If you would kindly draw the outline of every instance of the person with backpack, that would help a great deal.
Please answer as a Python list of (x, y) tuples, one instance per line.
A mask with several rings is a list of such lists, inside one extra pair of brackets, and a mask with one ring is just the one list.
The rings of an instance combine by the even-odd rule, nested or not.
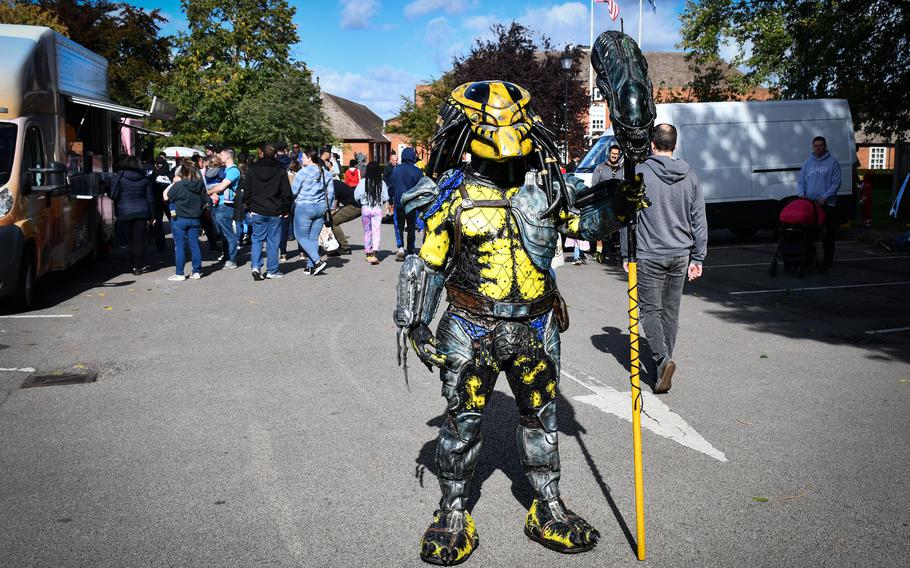
[(388, 188), (382, 177), (381, 168), (377, 162), (372, 161), (367, 164), (365, 176), (357, 186), (354, 197), (361, 203), (361, 216), (364, 232), (364, 244), (367, 262), (373, 265), (378, 265), (379, 261), (375, 253), (379, 249), (381, 224), (384, 205), (389, 201)]
[(207, 190), (208, 195), (212, 196), (215, 205), (213, 213), (213, 219), (221, 234), (222, 243), (224, 250), (224, 269), (232, 269), (237, 267), (238, 236), (233, 226), (235, 201), (240, 183), (241, 175), (239, 168), (234, 164), (235, 153), (232, 148), (223, 148), (218, 155), (225, 168), (224, 173), (225, 179)]
[(183, 281), (187, 278), (184, 272), (186, 257), (186, 245), (190, 248), (192, 270), (190, 279), (201, 279), (202, 256), (199, 242), (201, 220), (206, 204), (206, 187), (200, 172), (191, 160), (184, 159), (173, 184), (163, 192), (163, 197), (173, 205), (174, 216), (171, 224), (171, 228), (175, 249), (175, 274), (169, 277), (169, 281)]

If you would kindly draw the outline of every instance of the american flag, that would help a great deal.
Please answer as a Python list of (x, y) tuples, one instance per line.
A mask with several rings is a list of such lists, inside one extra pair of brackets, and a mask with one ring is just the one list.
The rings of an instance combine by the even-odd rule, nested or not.
[(602, 3), (607, 3), (608, 5), (610, 17), (614, 21), (616, 20), (619, 14), (619, 5), (618, 0), (594, 0), (595, 2)]

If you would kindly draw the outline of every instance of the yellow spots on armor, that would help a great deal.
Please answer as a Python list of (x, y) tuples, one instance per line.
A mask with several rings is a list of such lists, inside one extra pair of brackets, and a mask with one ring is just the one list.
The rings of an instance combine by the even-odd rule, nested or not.
[(498, 238), (482, 243), (478, 248), (480, 255), (478, 261), (481, 266), (480, 275), (484, 280), (479, 287), (479, 292), (484, 295), (495, 300), (501, 300), (507, 297), (512, 290), (513, 278), (512, 268), (513, 264), (512, 248), (508, 239)]
[(465, 403), (465, 408), (475, 410), (481, 410), (485, 407), (486, 399), (484, 395), (477, 393), (483, 386), (480, 378), (476, 376), (470, 376), (466, 382), (466, 390), (468, 395), (468, 399)]
[(555, 399), (557, 394), (556, 392), (557, 388), (557, 384), (555, 381), (551, 381), (546, 385), (546, 390), (549, 395), (551, 399)]
[(421, 247), (419, 255), (432, 269), (439, 270), (444, 266), (448, 252), (450, 248), (450, 234), (446, 231), (430, 231), (428, 225), (423, 244)]
[(547, 366), (544, 361), (539, 361), (536, 366), (524, 373), (521, 378), (522, 382), (528, 385), (533, 384), (537, 378), (540, 373), (546, 370)]
[(532, 408), (538, 408), (542, 405), (543, 401), (542, 395), (537, 390), (531, 392), (530, 399), (530, 404)]
[(475, 208), (462, 212), (461, 218), (462, 234), (468, 237), (476, 237), (482, 235), (494, 235), (502, 229), (505, 223), (506, 210), (498, 208)]
[(515, 269), (517, 281), (522, 298), (528, 300), (532, 300), (539, 297), (543, 294), (545, 281), (545, 276), (532, 262), (523, 248), (515, 248)]
[(520, 355), (515, 358), (514, 363), (517, 366), (522, 366), (527, 364), (531, 362), (531, 360), (528, 356), (524, 355)]
[(542, 536), (543, 539), (549, 541), (557, 542), (563, 545), (567, 549), (575, 548), (577, 546), (570, 541), (568, 531), (565, 533), (561, 533), (549, 527), (543, 529)]

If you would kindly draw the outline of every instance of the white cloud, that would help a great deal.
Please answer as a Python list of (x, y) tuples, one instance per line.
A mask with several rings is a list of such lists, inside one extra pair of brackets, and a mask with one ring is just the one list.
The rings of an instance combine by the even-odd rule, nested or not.
[(383, 65), (363, 74), (347, 72), (339, 72), (333, 69), (317, 68), (313, 71), (319, 78), (322, 89), (327, 92), (365, 105), (382, 118), (387, 119), (397, 115), (401, 105), (401, 96), (413, 97), (415, 87), (418, 83), (425, 82), (424, 78), (392, 65)]
[(563, 4), (538, 8), (527, 8), (522, 15), (517, 18), (518, 22), (526, 26), (537, 34), (549, 37), (554, 47), (558, 49), (568, 43), (587, 43), (588, 31), (590, 23), (588, 6), (579, 2), (570, 2)]
[(442, 10), (449, 15), (462, 13), (476, 4), (476, 0), (414, 0), (405, 6), (404, 11), (405, 16), (410, 19), (435, 11)]
[(379, 8), (379, 0), (340, 0), (341, 10), (341, 29), (365, 29), (370, 26), (371, 20)]
[[(529, 28), (538, 36), (548, 36), (554, 48), (560, 49), (567, 44), (588, 45), (590, 41), (589, 3), (573, 1), (549, 6), (527, 8), (514, 19)], [(644, 10), (642, 39), (643, 49), (651, 51), (674, 51), (680, 39), (677, 2), (662, 2), (659, 10), (655, 14), (648, 9)], [(464, 18), (461, 23), (462, 28), (482, 38), (490, 38), (489, 29), (493, 23), (509, 24), (511, 20), (506, 20), (490, 15), (478, 15)], [(620, 12), (625, 22), (625, 31), (637, 40), (638, 20), (638, 2), (634, 0), (620, 0)], [(604, 5), (599, 3), (595, 5), (595, 36), (608, 29), (619, 29), (619, 20), (612, 22)]]

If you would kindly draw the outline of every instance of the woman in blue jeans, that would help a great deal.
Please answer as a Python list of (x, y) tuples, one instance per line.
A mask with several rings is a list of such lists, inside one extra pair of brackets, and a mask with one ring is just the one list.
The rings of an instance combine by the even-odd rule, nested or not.
[(201, 267), (202, 257), (198, 239), (201, 227), (201, 219), (206, 202), (205, 184), (200, 172), (191, 160), (185, 159), (174, 179), (175, 183), (164, 191), (164, 199), (169, 201), (174, 211), (171, 229), (175, 247), (175, 274), (167, 279), (171, 281), (182, 281), (186, 279), (184, 272), (186, 256), (184, 247), (188, 244), (191, 252), (192, 268), (191, 279), (201, 279)]
[(318, 237), (324, 225), (323, 217), (328, 205), (334, 198), (333, 177), (323, 168), (322, 161), (315, 151), (305, 151), (301, 157), (301, 168), (294, 178), (291, 188), (294, 199), (294, 234), (302, 253), (307, 253), (307, 270), (312, 275), (320, 274), (326, 267), (326, 262), (320, 258), (318, 248)]

